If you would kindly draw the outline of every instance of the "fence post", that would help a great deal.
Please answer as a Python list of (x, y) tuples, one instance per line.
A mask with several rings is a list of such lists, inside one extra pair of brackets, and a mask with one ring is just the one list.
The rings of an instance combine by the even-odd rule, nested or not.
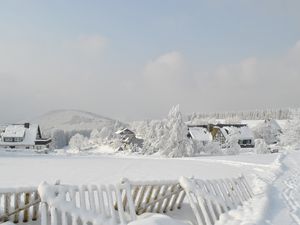
[[(25, 223), (29, 221), (29, 210), (27, 207), (24, 211), (23, 218), (23, 222)], [(29, 204), (30, 200), (30, 193), (27, 192), (23, 194), (25, 194), (24, 202), (24, 206), (25, 205)]]
[[(17, 210), (18, 210), (20, 205), (19, 202), (20, 198), (20, 194), (19, 193), (15, 193), (14, 200), (14, 209)], [(14, 215), (14, 219), (13, 221), (14, 223), (18, 223), (19, 221), (19, 214), (18, 212)]]
[[(10, 210), (10, 193), (5, 193), (4, 196), (4, 215), (8, 215)], [(10, 218), (6, 217), (4, 218), (4, 222), (8, 221), (9, 219)]]
[[(32, 219), (34, 221), (36, 221), (38, 217), (38, 214), (39, 206), (40, 205), (36, 204), (33, 206)], [(38, 192), (36, 190), (33, 195), (34, 202), (35, 200), (36, 202), (39, 198)]]

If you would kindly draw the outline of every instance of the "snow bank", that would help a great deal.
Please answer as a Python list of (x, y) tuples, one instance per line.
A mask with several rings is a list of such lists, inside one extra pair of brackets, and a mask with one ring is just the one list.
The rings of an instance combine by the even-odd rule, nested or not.
[(149, 215), (149, 214), (147, 215), (142, 215), (144, 216), (139, 218), (141, 219), (132, 222), (127, 225), (192, 225), (192, 223), (173, 219), (168, 216), (160, 214)]
[(219, 220), (215, 225), (266, 225), (266, 216), (270, 209), (277, 207), (270, 204), (272, 203), (270, 201), (272, 195), (274, 195), (272, 188), (272, 184), (282, 171), (282, 162), (286, 154), (279, 154), (275, 161), (270, 165), (269, 169), (264, 169), (266, 170), (265, 174), (260, 176), (256, 176), (252, 182), (254, 189), (255, 194), (256, 194), (254, 198), (246, 202), (241, 206), (234, 210), (232, 210), (225, 214), (222, 214)]

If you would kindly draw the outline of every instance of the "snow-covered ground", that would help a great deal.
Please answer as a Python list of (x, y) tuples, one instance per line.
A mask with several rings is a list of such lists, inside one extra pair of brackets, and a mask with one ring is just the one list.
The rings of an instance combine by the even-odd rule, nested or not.
[[(203, 179), (231, 177), (239, 176), (242, 172), (249, 181), (256, 194), (255, 198), (244, 204), (244, 206), (230, 212), (229, 214), (222, 216), (218, 224), (272, 224), (276, 225), (289, 224), (300, 224), (300, 167), (298, 164), (300, 160), (300, 152), (292, 152), (288, 153), (260, 155), (250, 154), (245, 154), (233, 156), (218, 156), (175, 159), (146, 157), (97, 155), (93, 156), (53, 155), (41, 155), (10, 153), (2, 153), (0, 155), (0, 187), (37, 186), (43, 179), (53, 184), (58, 178), (62, 183), (75, 184), (90, 184), (115, 183), (124, 177), (134, 180), (178, 179), (180, 176), (195, 177)], [(169, 219), (164, 217), (155, 217), (142, 222), (133, 224), (166, 224), (162, 221), (169, 221)], [(172, 215), (179, 219), (186, 219), (188, 212), (185, 209), (182, 217), (180, 210)]]
[(81, 156), (71, 155), (37, 155), (22, 153), (23, 154), (13, 153), (2, 153), (0, 159), (0, 171), (8, 171), (5, 173), (0, 173), (0, 187), (29, 186), (37, 185), (45, 180), (53, 184), (58, 178), (62, 183), (79, 184), (91, 184), (114, 183), (118, 182), (124, 177), (135, 180), (177, 179), (181, 176), (204, 178), (218, 178), (238, 176), (242, 173), (246, 175), (252, 176), (252, 170), (269, 167), (269, 165), (276, 158), (276, 154), (268, 155), (244, 155), (211, 157), (187, 158), (175, 158), (177, 159), (134, 156), (94, 155)]

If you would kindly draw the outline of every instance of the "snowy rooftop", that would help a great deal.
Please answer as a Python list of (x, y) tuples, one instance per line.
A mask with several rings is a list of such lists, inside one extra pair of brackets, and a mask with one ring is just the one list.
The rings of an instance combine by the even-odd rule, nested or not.
[(2, 137), (24, 137), (25, 133), (25, 129), (24, 125), (10, 125), (8, 126), (7, 126), (3, 134), (2, 133)]
[(190, 127), (189, 130), (189, 132), (192, 138), (199, 141), (210, 141), (212, 140), (212, 136), (208, 130), (206, 128), (202, 127)]
[(254, 135), (250, 128), (247, 126), (236, 127), (230, 126), (225, 126), (219, 129), (221, 130), (221, 131), (225, 137), (229, 135), (235, 134), (239, 136), (239, 139), (254, 139)]
[(0, 145), (35, 145), (35, 143), (38, 131), (38, 125), (36, 124), (30, 124), (29, 128), (25, 128), (24, 125), (8, 125), (5, 130), (2, 134), (2, 138), (9, 137), (14, 137), (12, 138), (19, 137), (24, 137), (23, 141), (21, 142), (3, 142), (3, 138), (1, 141), (0, 139)]
[(123, 128), (125, 129), (121, 129), (114, 133), (119, 134), (128, 133), (133, 134), (135, 133), (127, 128)]

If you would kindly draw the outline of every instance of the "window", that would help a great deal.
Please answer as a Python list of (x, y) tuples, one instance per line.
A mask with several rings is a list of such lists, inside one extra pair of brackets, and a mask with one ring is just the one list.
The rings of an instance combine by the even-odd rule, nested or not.
[(23, 140), (23, 138), (21, 137), (15, 137), (14, 140), (16, 142), (22, 142)]
[(4, 140), (4, 142), (13, 142), (13, 138), (9, 137), (5, 137)]

